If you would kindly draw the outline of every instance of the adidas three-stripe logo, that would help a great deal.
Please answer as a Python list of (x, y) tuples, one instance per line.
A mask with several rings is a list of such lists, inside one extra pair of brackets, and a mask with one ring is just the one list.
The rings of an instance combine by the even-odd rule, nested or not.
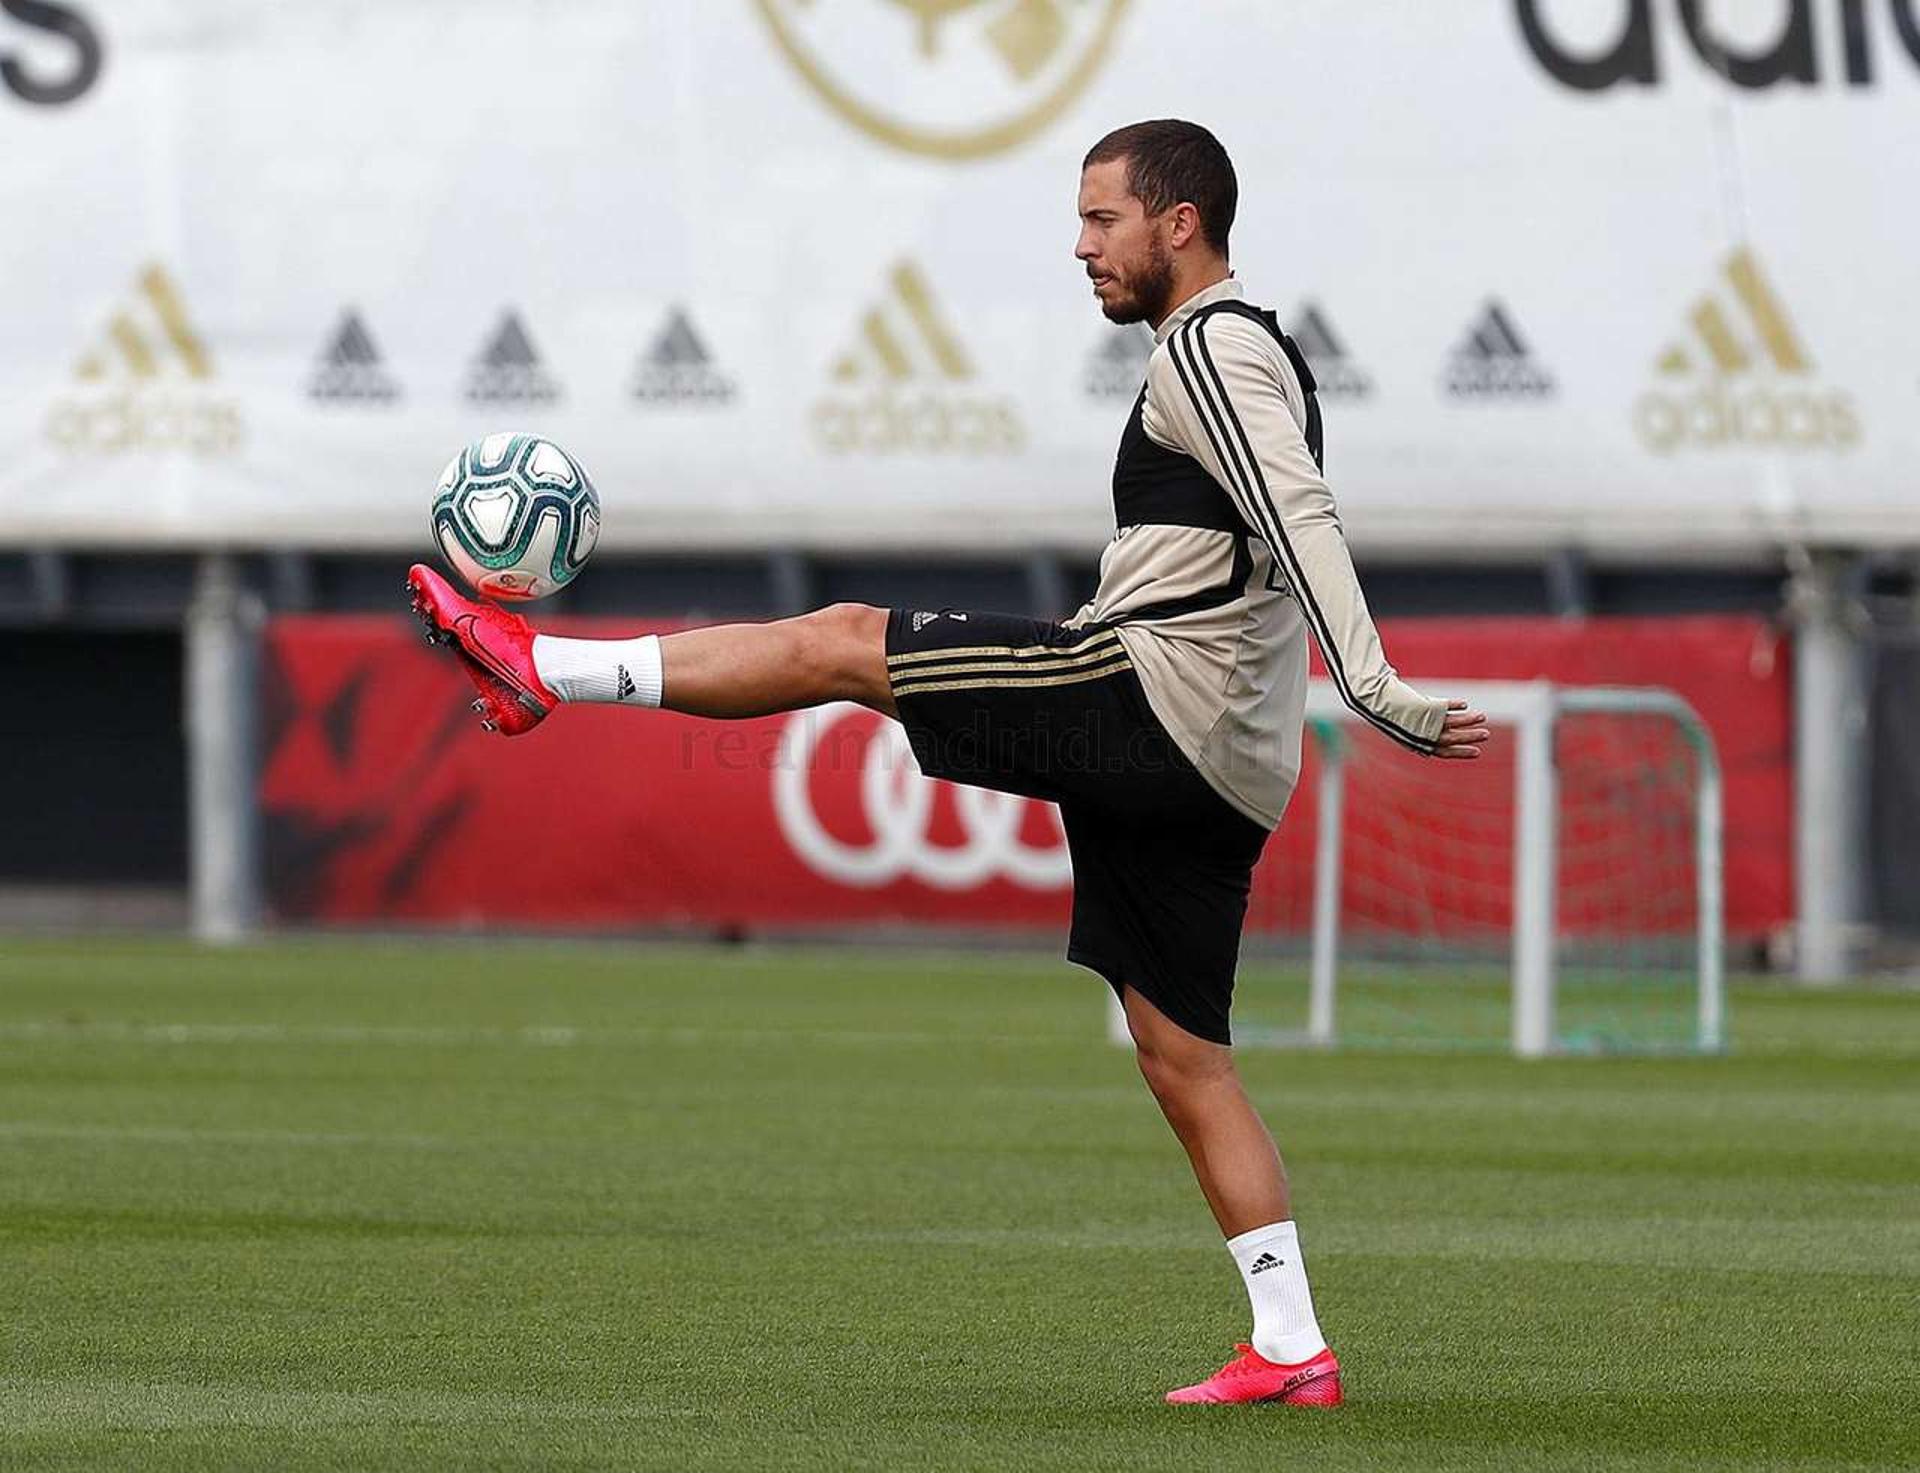
[(1253, 514), (1253, 528), (1283, 565), (1311, 625), (1330, 674), (1344, 702), (1382, 732), (1415, 751), (1430, 755), (1438, 746), (1365, 706), (1356, 696), (1329, 623), (1318, 602), (1265, 483), (1264, 474), (1244, 426), (1229, 397), (1206, 338), (1207, 312), (1196, 313), (1167, 340), (1170, 354), (1184, 388), (1204, 428), (1216, 457), (1236, 486), (1239, 502)]
[[(1724, 274), (1759, 339), (1760, 348), (1774, 369), (1787, 374), (1807, 374), (1812, 364), (1774, 293), (1769, 289), (1749, 248), (1736, 249), (1725, 265)], [(1728, 376), (1753, 368), (1754, 360), (1720, 304), (1711, 294), (1704, 294), (1690, 311), (1689, 321), (1714, 371)], [(1690, 374), (1697, 365), (1684, 342), (1671, 345), (1658, 358), (1657, 368), (1664, 375)]]
[(821, 447), (830, 452), (1011, 454), (1026, 445), (1026, 432), (1017, 404), (980, 383), (978, 369), (949, 318), (937, 305), (929, 279), (912, 260), (900, 260), (887, 271), (879, 298), (858, 316), (852, 342), (829, 363), (827, 390), (813, 408), (813, 430)]
[(899, 695), (1013, 686), (1050, 687), (1081, 683), (1117, 674), (1129, 668), (1128, 658), (1113, 629), (1095, 630), (1073, 644), (1017, 646), (977, 645), (896, 653), (886, 657), (894, 693)]
[(1285, 1261), (1270, 1253), (1264, 1251), (1254, 1261), (1249, 1270), (1251, 1275), (1257, 1275), (1272, 1269), (1283, 1266)]
[(1655, 356), (1656, 378), (1634, 403), (1634, 423), (1640, 438), (1656, 453), (1748, 446), (1788, 450), (1850, 450), (1864, 435), (1859, 412), (1849, 392), (1816, 379), (1813, 359), (1752, 249), (1742, 245), (1728, 256), (1712, 288), (1698, 296), (1685, 313), (1683, 330)]
[(855, 383), (877, 375), (884, 380), (898, 382), (916, 378), (922, 371), (921, 358), (935, 377), (955, 382), (971, 379), (975, 371), (965, 349), (937, 312), (927, 280), (911, 261), (901, 261), (889, 273), (885, 299), (862, 314), (856, 344), (835, 360), (831, 372), (837, 382)]
[[(159, 378), (169, 357), (192, 380), (207, 380), (213, 376), (210, 355), (190, 323), (179, 294), (170, 276), (156, 263), (145, 268), (137, 279), (136, 308), (117, 311), (107, 324), (104, 343), (81, 359), (75, 376), (86, 383), (108, 380), (118, 368), (136, 382)], [(143, 307), (160, 331), (144, 330), (135, 312)]]

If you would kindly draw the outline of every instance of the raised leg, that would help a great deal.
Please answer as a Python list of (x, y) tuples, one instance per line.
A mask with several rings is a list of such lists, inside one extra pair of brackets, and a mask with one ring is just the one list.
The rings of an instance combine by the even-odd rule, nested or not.
[(840, 603), (794, 618), (755, 624), (717, 625), (664, 636), (643, 635), (627, 639), (586, 639), (538, 634), (520, 615), (493, 602), (468, 598), (425, 564), (415, 564), (407, 574), (407, 592), (431, 642), (455, 647), (479, 697), (473, 705), (485, 728), (511, 736), (529, 732), (563, 701), (667, 708), (708, 717), (735, 718), (772, 714), (837, 700), (852, 700), (888, 716), (896, 716), (886, 664), (887, 611), (862, 604)]
[(845, 602), (792, 618), (764, 623), (716, 625), (662, 636), (659, 643), (663, 669), (662, 704), (667, 709), (713, 718), (739, 718), (766, 715), (838, 700), (853, 701), (887, 715), (895, 715), (885, 659), (887, 610)]

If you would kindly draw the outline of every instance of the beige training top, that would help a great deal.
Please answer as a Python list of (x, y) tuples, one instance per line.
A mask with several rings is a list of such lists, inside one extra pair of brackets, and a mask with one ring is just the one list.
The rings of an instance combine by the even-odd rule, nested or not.
[[(1123, 525), (1102, 553), (1096, 595), (1067, 623), (1114, 622), (1154, 711), (1206, 780), (1234, 807), (1268, 828), (1278, 824), (1298, 775), (1309, 667), (1306, 634), (1310, 627), (1344, 701), (1373, 725), (1415, 751), (1431, 754), (1444, 721), (1445, 701), (1424, 696), (1399, 679), (1386, 658), (1357, 579), (1333, 500), (1306, 441), (1307, 397), (1284, 349), (1262, 323), (1235, 310), (1199, 311), (1244, 296), (1231, 278), (1194, 294), (1158, 328), (1140, 409), (1142, 430), (1155, 445), (1192, 458), (1226, 493), (1245, 525), (1241, 535), (1200, 525)], [(1203, 607), (1131, 621), (1128, 612), (1182, 601)], [(1221, 602), (1198, 597), (1247, 566), (1251, 568)]]

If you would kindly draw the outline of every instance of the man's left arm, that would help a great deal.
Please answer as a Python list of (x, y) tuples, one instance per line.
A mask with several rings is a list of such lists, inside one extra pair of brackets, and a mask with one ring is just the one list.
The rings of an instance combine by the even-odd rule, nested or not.
[(1429, 756), (1450, 745), (1449, 702), (1425, 696), (1404, 682), (1387, 660), (1353, 566), (1333, 499), (1306, 443), (1294, 401), (1300, 389), (1265, 329), (1241, 316), (1223, 313), (1197, 318), (1178, 329), (1167, 342), (1179, 386), (1177, 419), (1197, 428), (1195, 451), (1233, 498), (1252, 529), (1266, 542), (1307, 618), (1336, 686), (1347, 705), (1402, 744)]

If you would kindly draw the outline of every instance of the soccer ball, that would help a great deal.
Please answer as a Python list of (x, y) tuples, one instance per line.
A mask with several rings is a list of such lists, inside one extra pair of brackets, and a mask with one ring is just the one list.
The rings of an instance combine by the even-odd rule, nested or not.
[(448, 464), (437, 485), (431, 512), (432, 536), (449, 563), (477, 592), (502, 599), (523, 600), (545, 597), (568, 584), (580, 572), (597, 541), (602, 516), (597, 492), (580, 464), (553, 442), (528, 433), (495, 433), (467, 446)]

